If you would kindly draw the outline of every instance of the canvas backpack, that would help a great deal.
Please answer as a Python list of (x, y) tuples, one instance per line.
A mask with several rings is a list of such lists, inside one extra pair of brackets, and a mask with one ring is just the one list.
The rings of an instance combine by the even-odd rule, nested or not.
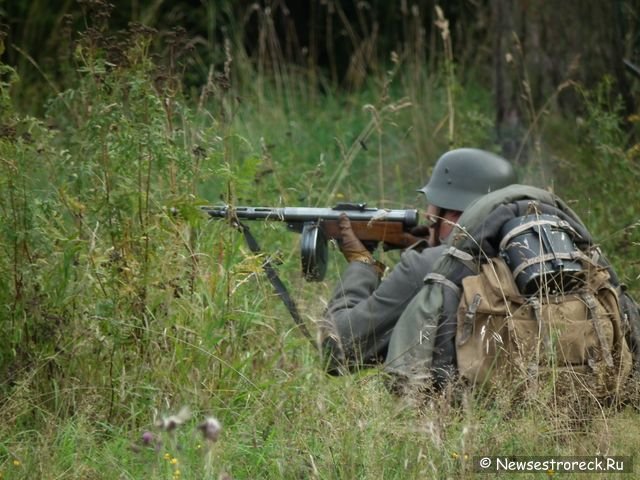
[(462, 294), (457, 314), (456, 351), (459, 375), (472, 384), (488, 386), (504, 380), (525, 386), (546, 381), (552, 381), (554, 389), (579, 389), (599, 398), (618, 395), (632, 368), (631, 354), (625, 338), (617, 290), (611, 284), (608, 271), (585, 256), (579, 255), (582, 267), (580, 283), (566, 292), (541, 289), (532, 294), (524, 295), (516, 283), (512, 270), (501, 256), (494, 257), (482, 266), (479, 274), (465, 277), (462, 281)]

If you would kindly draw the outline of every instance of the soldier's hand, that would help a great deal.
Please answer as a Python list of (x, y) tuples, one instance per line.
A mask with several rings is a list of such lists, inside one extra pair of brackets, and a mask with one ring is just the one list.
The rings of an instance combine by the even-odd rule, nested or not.
[(387, 267), (384, 264), (374, 259), (373, 255), (366, 248), (360, 240), (355, 234), (352, 228), (350, 220), (346, 214), (342, 213), (339, 218), (338, 225), (340, 232), (340, 236), (338, 240), (339, 245), (342, 252), (348, 262), (352, 262), (356, 261), (368, 264), (374, 267), (379, 277), (382, 277)]
[(373, 261), (373, 257), (353, 231), (350, 220), (346, 214), (342, 213), (339, 218), (338, 225), (340, 232), (340, 237), (338, 241), (341, 250), (347, 261), (361, 261), (366, 260)]

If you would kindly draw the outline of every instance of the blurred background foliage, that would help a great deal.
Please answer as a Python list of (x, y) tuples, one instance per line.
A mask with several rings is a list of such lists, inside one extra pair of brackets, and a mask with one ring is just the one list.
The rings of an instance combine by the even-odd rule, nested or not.
[[(333, 88), (356, 89), (388, 68), (390, 52), (394, 52), (405, 61), (425, 65), (427, 74), (433, 73), (443, 52), (439, 45), (440, 30), (434, 0), (366, 1), (313, 0), (296, 2), (274, 0), (258, 2), (245, 0), (162, 1), (73, 0), (53, 1), (4, 1), (0, 9), (5, 37), (4, 62), (17, 67), (25, 82), (19, 96), (32, 110), (41, 108), (28, 89), (39, 87), (46, 89), (43, 76), (50, 82), (49, 88), (59, 87), (73, 63), (74, 34), (81, 30), (86, 36), (93, 30), (112, 33), (104, 39), (111, 47), (118, 42), (118, 33), (137, 23), (159, 30), (154, 51), (166, 63), (179, 62), (186, 85), (199, 86), (205, 82), (211, 65), (220, 66), (224, 63), (224, 41), (232, 41), (235, 50), (241, 49), (259, 72), (296, 67), (307, 74), (310, 88), (324, 90)], [(492, 89), (498, 123), (523, 122), (518, 98), (523, 92), (525, 78), (534, 105), (540, 105), (566, 81), (575, 81), (589, 89), (598, 84), (604, 75), (612, 77), (615, 86), (612, 94), (620, 95), (625, 113), (635, 112), (632, 81), (625, 73), (622, 58), (640, 61), (639, 4), (636, 0), (565, 2), (541, 2), (518, 0), (458, 0), (445, 2), (440, 6), (449, 25), (457, 75), (462, 79), (475, 77)], [(556, 99), (563, 111), (574, 114), (581, 104), (573, 91), (566, 91)]]

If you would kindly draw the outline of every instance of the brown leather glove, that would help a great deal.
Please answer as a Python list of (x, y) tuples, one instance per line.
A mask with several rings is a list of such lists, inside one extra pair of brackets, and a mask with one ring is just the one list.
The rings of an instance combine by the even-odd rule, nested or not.
[(338, 225), (340, 231), (339, 244), (341, 250), (347, 261), (358, 261), (362, 258), (373, 260), (373, 256), (371, 254), (353, 232), (350, 220), (346, 214), (343, 213), (339, 216)]
[(374, 266), (380, 275), (385, 272), (386, 266), (380, 262), (376, 261), (372, 255), (354, 233), (349, 219), (346, 213), (342, 213), (339, 218), (338, 225), (340, 231), (339, 244), (341, 251), (348, 262), (358, 261), (364, 263), (369, 264)]

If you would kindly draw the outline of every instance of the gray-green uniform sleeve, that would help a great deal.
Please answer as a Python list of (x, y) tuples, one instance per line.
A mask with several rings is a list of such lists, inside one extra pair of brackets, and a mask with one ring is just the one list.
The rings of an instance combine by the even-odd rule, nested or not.
[(327, 369), (332, 373), (343, 373), (341, 367), (351, 368), (381, 362), (386, 352), (392, 331), (398, 319), (411, 300), (422, 287), (424, 276), (431, 272), (435, 262), (444, 250), (443, 246), (420, 251), (410, 250), (403, 253), (400, 261), (381, 283), (373, 266), (359, 262), (350, 263), (335, 289), (324, 314), (321, 330), (323, 351), (326, 355)]

